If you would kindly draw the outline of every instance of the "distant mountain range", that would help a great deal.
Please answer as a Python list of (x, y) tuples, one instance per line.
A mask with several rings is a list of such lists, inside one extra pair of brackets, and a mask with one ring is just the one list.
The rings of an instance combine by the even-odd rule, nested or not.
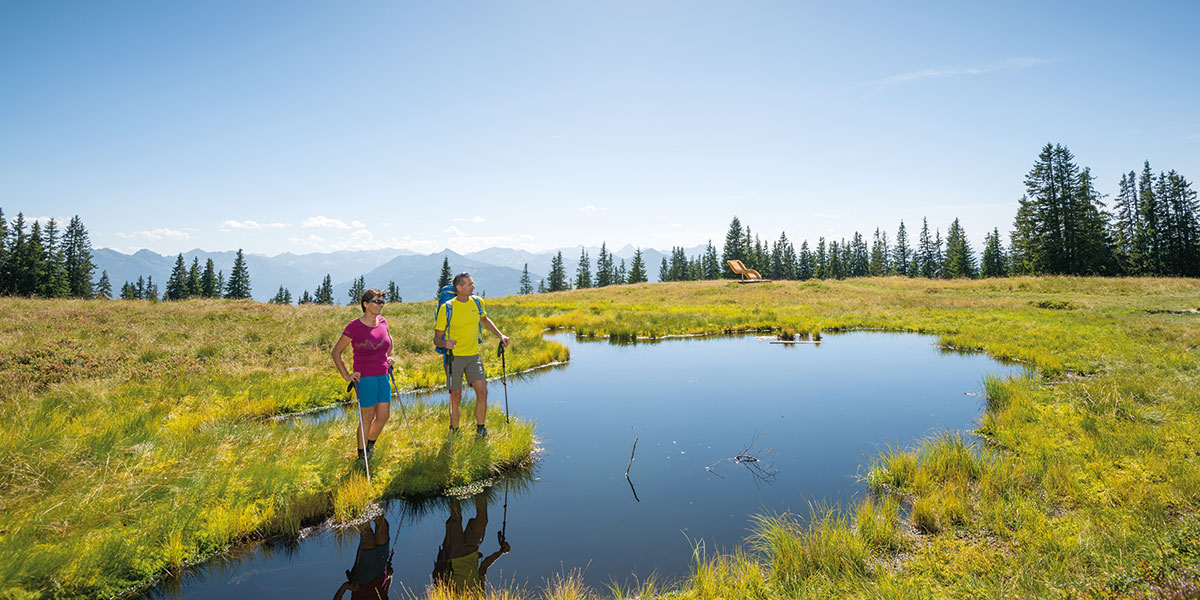
[[(463, 255), (447, 249), (433, 254), (421, 254), (399, 249), (301, 254), (284, 253), (274, 257), (252, 254), (245, 255), (254, 300), (267, 301), (283, 286), (291, 292), (295, 302), (307, 289), (312, 294), (327, 274), (333, 279), (335, 302), (349, 303), (348, 291), (356, 277), (363, 276), (367, 287), (385, 288), (390, 280), (395, 282), (404, 301), (432, 300), (444, 257), (448, 259), (453, 272), (469, 271), (474, 276), (479, 294), (493, 297), (518, 294), (522, 270), (527, 263), (534, 288), (549, 273), (553, 257), (561, 250), (568, 280), (573, 282), (583, 246), (537, 253), (507, 248), (491, 248)], [(107, 271), (115, 293), (125, 281), (135, 282), (139, 276), (152, 276), (162, 294), (177, 257), (160, 255), (146, 249), (128, 255), (105, 247), (94, 251), (97, 279), (101, 271)], [(198, 259), (202, 270), (208, 259), (212, 259), (217, 270), (229, 274), (236, 256), (234, 251), (210, 252), (196, 249), (182, 254), (189, 269), (194, 259)], [(650, 281), (657, 281), (663, 253), (646, 247), (642, 251)], [(628, 245), (613, 253), (617, 261), (624, 259), (628, 267), (636, 249)], [(599, 247), (586, 247), (594, 274)], [(703, 253), (704, 245), (684, 250), (689, 257)]]

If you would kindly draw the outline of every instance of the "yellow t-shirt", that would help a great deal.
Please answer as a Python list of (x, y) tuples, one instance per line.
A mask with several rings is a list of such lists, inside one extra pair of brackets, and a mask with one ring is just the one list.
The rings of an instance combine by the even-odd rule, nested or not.
[(439, 307), (436, 319), (435, 330), (446, 331), (445, 338), (456, 341), (456, 346), (450, 351), (456, 356), (472, 356), (479, 355), (480, 321), (486, 314), (481, 301), (477, 308), (476, 303), (476, 297), (472, 296), (467, 302), (461, 302), (454, 298), (446, 302), (454, 304), (451, 313), (452, 321), (447, 329), (445, 304)]

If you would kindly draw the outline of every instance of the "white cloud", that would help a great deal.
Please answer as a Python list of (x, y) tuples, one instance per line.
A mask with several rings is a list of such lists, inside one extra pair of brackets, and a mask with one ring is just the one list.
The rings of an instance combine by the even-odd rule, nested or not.
[(450, 234), (454, 236), (461, 237), (467, 235), (456, 227), (452, 226), (443, 230), (442, 233)]
[(116, 235), (121, 238), (128, 239), (162, 240), (166, 239), (175, 240), (188, 240), (191, 236), (186, 232), (164, 228), (153, 229), (153, 230), (134, 232), (129, 233), (119, 232)]
[(682, 228), (683, 226), (682, 224), (678, 223), (671, 223), (669, 226), (672, 228)]
[(922, 80), (950, 77), (979, 75), (991, 73), (1021, 70), (1053, 62), (1049, 59), (1026, 57), (1024, 58), (1014, 58), (986, 65), (952, 68), (928, 69), (895, 75), (875, 82), (871, 85), (882, 86), (904, 84)]
[(366, 226), (363, 222), (356, 220), (355, 220), (351, 222), (351, 227), (362, 229), (360, 228), (365, 228)]
[(288, 240), (294, 245), (315, 250), (322, 250), (325, 244), (324, 239), (319, 236), (314, 235), (310, 235), (306, 237), (289, 237)]
[(307, 219), (300, 225), (305, 228), (347, 229), (352, 228), (341, 220), (323, 216), (315, 216)]
[(599, 210), (596, 206), (592, 205), (587, 205), (580, 208), (578, 212), (585, 213), (594, 213)]

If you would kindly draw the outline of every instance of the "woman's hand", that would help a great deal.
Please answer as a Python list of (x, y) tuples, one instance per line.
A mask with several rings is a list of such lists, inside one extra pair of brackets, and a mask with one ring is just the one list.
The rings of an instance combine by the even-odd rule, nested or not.
[(354, 371), (347, 377), (343, 378), (348, 382), (358, 383), (361, 379), (361, 375), (358, 371)]

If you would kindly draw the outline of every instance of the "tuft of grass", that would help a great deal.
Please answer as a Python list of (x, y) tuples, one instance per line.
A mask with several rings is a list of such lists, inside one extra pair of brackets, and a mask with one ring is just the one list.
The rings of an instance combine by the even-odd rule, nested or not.
[(911, 519), (914, 526), (918, 531), (928, 534), (935, 534), (941, 531), (941, 524), (935, 499), (931, 497), (920, 497), (914, 503), (911, 512)]

